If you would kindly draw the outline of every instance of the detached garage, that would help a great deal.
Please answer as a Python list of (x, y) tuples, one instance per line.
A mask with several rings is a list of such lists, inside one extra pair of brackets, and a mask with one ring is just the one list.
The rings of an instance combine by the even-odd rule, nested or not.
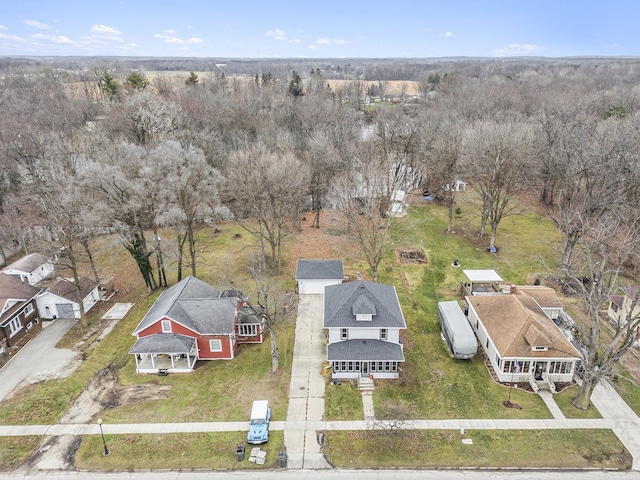
[(342, 260), (304, 260), (300, 259), (297, 264), (296, 279), (298, 286), (298, 294), (323, 294), (326, 286), (341, 284), (344, 279), (343, 265)]

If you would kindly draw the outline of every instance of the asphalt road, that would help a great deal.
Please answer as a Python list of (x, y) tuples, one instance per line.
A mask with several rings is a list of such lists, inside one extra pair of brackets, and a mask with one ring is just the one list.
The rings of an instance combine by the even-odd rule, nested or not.
[(13, 356), (11, 360), (0, 369), (0, 401), (4, 400), (16, 387), (22, 386), (51, 378), (62, 377), (69, 373), (72, 366), (72, 360), (78, 354), (70, 349), (59, 349), (54, 346), (74, 324), (76, 320), (68, 319), (58, 319), (44, 329)]

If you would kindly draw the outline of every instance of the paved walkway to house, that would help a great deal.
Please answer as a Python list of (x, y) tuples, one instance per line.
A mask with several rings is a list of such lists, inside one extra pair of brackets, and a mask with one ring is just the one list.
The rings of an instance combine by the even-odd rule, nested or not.
[(555, 401), (551, 392), (547, 390), (539, 390), (538, 394), (544, 402), (552, 415), (554, 419), (565, 419), (566, 417), (560, 409)]
[(284, 430), (284, 440), (287, 453), (287, 463), (289, 468), (321, 469), (332, 467), (325, 459), (317, 434), (318, 428), (310, 428), (312, 423), (321, 422), (324, 414), (324, 403), (325, 381), (321, 371), (326, 356), (325, 335), (322, 326), (322, 295), (300, 295), (296, 325), (288, 410)]

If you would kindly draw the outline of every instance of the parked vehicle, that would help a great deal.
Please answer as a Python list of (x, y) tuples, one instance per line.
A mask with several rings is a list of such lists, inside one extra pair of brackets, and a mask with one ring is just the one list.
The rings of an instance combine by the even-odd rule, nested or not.
[(461, 359), (471, 359), (477, 353), (477, 342), (476, 337), (458, 302), (454, 301), (438, 302), (438, 311), (442, 334), (448, 345), (454, 358)]
[(247, 442), (250, 444), (259, 444), (266, 443), (269, 438), (269, 427), (270, 415), (271, 415), (269, 403), (267, 400), (257, 400), (253, 402), (250, 420), (250, 427), (247, 436)]

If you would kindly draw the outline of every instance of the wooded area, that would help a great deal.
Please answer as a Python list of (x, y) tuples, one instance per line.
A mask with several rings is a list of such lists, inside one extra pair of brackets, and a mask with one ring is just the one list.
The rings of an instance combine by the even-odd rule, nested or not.
[[(451, 220), (455, 203), (454, 182), (461, 177), (472, 184), (478, 196), (477, 214), (482, 218), (481, 237), (489, 230), (487, 248), (499, 245), (499, 223), (522, 208), (515, 200), (525, 194), (545, 210), (563, 235), (559, 277), (570, 292), (583, 298), (592, 324), (580, 340), (588, 351), (583, 388), (575, 403), (583, 408), (597, 379), (610, 373), (613, 365), (631, 344), (637, 319), (619, 327), (611, 344), (601, 345), (599, 314), (612, 293), (637, 271), (640, 195), (638, 84), (640, 61), (633, 59), (576, 59), (399, 61), (325, 60), (276, 61), (96, 59), (3, 59), (0, 95), (0, 247), (64, 253), (64, 265), (78, 284), (78, 265), (89, 260), (94, 236), (117, 233), (137, 264), (148, 289), (166, 286), (163, 254), (176, 259), (178, 275), (197, 274), (197, 230), (221, 219), (235, 219), (259, 240), (261, 254), (277, 272), (282, 266), (282, 240), (300, 221), (302, 212), (312, 210), (317, 227), (322, 209), (337, 207), (346, 217), (375, 279), (391, 221), (387, 208), (397, 192), (420, 189), (448, 207)], [(178, 242), (172, 246), (160, 244), (158, 228), (174, 228)], [(404, 86), (391, 92), (391, 80), (415, 81), (417, 95), (410, 95)], [(145, 71), (183, 69), (179, 74), (146, 76)], [(350, 80), (332, 86), (329, 79)]]

